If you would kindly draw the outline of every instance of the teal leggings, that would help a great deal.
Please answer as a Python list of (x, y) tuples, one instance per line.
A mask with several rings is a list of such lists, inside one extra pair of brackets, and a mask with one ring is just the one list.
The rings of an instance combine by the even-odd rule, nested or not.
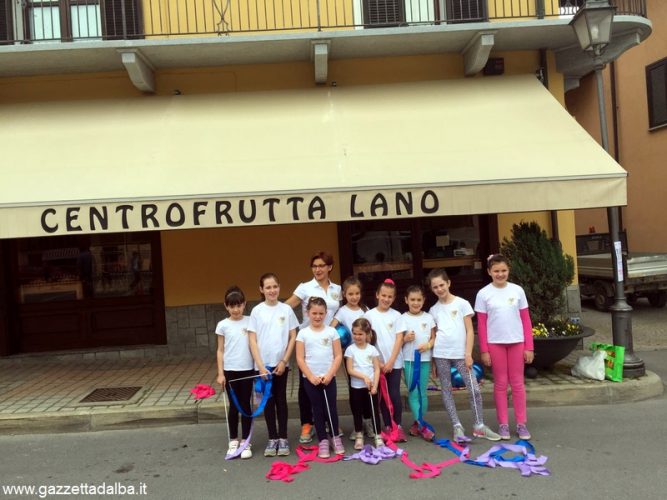
[[(422, 418), (426, 415), (428, 408), (428, 382), (430, 377), (431, 367), (430, 361), (422, 361), (420, 364), (420, 379), (418, 385), (421, 392)], [(419, 392), (417, 386), (413, 391), (408, 394), (408, 402), (414, 421), (418, 421), (419, 413)], [(404, 361), (404, 368), (405, 382), (408, 390), (412, 384), (413, 368), (414, 361)]]

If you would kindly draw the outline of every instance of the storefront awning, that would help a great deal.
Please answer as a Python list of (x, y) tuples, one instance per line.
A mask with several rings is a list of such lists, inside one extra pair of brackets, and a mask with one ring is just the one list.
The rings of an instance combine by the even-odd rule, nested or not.
[(494, 213), (618, 206), (626, 205), (626, 174), (532, 75), (347, 87), (334, 87), (284, 91), (143, 97), (119, 99), (0, 105), (2, 180), (0, 184), (0, 238), (62, 234), (313, 222), (381, 218)]

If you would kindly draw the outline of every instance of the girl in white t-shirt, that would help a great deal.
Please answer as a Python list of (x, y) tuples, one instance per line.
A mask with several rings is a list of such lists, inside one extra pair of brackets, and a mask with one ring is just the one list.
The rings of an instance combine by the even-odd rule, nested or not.
[[(224, 305), (230, 316), (218, 323), (215, 330), (217, 336), (217, 383), (221, 385), (229, 396), (231, 383), (239, 404), (246, 415), (251, 415), (251, 404), (253, 381), (250, 377), (254, 374), (253, 360), (249, 348), (247, 327), (249, 323), (249, 317), (243, 315), (246, 304), (245, 296), (240, 288), (233, 286), (225, 292)], [(240, 445), (243, 450), (240, 455), (243, 460), (253, 457), (250, 444), (245, 442), (249, 435), (252, 421), (251, 417), (241, 416), (242, 440), (239, 444), (238, 433), (239, 411), (233, 403), (229, 408), (228, 420), (229, 436), (230, 440), (227, 455), (232, 455), (238, 451)]]
[[(377, 394), (380, 375), (380, 367), (379, 352), (371, 343), (374, 334), (369, 321), (365, 318), (358, 318), (351, 325), (353, 344), (346, 349), (345, 356), (347, 371), (350, 377), (349, 399), (354, 423), (354, 447), (357, 451), (364, 447), (363, 421), (365, 414), (372, 415), (375, 421), (374, 427), (379, 430), (380, 424), (378, 410), (378, 399)], [(375, 446), (379, 447), (385, 445), (380, 435), (375, 435)], [(373, 405), (371, 409), (370, 398), (373, 398)]]
[[(391, 307), (395, 299), (396, 293), (396, 286), (392, 279), (388, 279), (379, 285), (376, 294), (377, 306), (363, 315), (370, 323), (377, 336), (376, 347), (380, 353), (381, 363), (381, 372), (386, 378), (389, 396), (394, 412), (394, 422), (398, 425), (396, 441), (401, 442), (408, 441), (401, 425), (402, 417), (402, 404), (400, 389), (403, 361), (401, 348), (403, 344), (403, 332), (399, 328), (401, 314)], [(381, 410), (386, 432), (391, 432), (393, 426), (389, 410), (383, 399), (381, 403)]]
[(532, 328), (525, 291), (519, 286), (508, 281), (509, 273), (509, 262), (502, 254), (493, 254), (487, 260), (487, 271), (493, 281), (478, 292), (475, 303), (475, 310), (478, 316), (478, 330), (482, 360), (485, 365), (491, 367), (494, 380), (494, 397), (500, 437), (505, 440), (510, 440), (507, 393), (507, 386), (511, 387), (512, 399), (517, 426), (516, 430), (520, 439), (531, 439), (527, 426), (526, 398), (524, 380), (524, 364), (531, 364), (534, 358)]
[(438, 301), (429, 311), (436, 321), (436, 334), (433, 349), (433, 358), (441, 385), (443, 402), (453, 426), (453, 440), (457, 442), (466, 441), (464, 429), (458, 417), (452, 392), (451, 375), (451, 366), (456, 367), (468, 391), (469, 400), (474, 420), (473, 436), (498, 441), (501, 437), (486, 426), (483, 421), (483, 412), (482, 399), (478, 383), (472, 369), (473, 361), (472, 354), (474, 339), (472, 320), (474, 313), (469, 302), (452, 294), (449, 289), (451, 284), (445, 269), (434, 269), (429, 273), (427, 280), (432, 291), (438, 297)]
[[(339, 368), (342, 360), (342, 350), (339, 336), (335, 329), (325, 324), (325, 318), (327, 309), (325, 300), (320, 297), (311, 297), (307, 303), (307, 312), (309, 320), (309, 325), (299, 331), (296, 340), (296, 359), (303, 376), (303, 384), (312, 408), (315, 428), (319, 442), (318, 456), (322, 458), (329, 458), (329, 442), (325, 423), (329, 422), (331, 431), (339, 429), (336, 401), (337, 397), (337, 391), (335, 375)], [(335, 454), (342, 456), (345, 452), (340, 435), (334, 435), (331, 440)]]
[[(400, 329), (404, 331), (403, 342), (403, 350), (405, 383), (408, 389), (408, 402), (413, 418), (413, 423), (408, 432), (413, 436), (419, 436), (428, 441), (434, 440), (434, 432), (429, 427), (420, 423), (420, 406), (422, 421), (428, 409), (428, 383), (431, 370), (431, 353), (432, 343), (435, 336), (435, 323), (432, 316), (422, 310), (425, 300), (424, 290), (418, 285), (411, 285), (405, 291), (405, 302), (408, 306), (408, 311), (401, 316), (401, 324)], [(415, 350), (420, 353), (420, 362), (417, 370), (415, 363)], [(414, 389), (410, 390), (415, 380), (415, 375), (418, 370), (418, 377)]]
[[(294, 347), (296, 332), (298, 321), (291, 307), (279, 301), (280, 286), (277, 276), (271, 272), (260, 276), (260, 285), (259, 289), (265, 300), (254, 307), (251, 312), (248, 330), (249, 346), (258, 372), (265, 378), (271, 375), (271, 395), (266, 404), (264, 411), (269, 437), (264, 453), (266, 457), (290, 455), (287, 437), (287, 424), (288, 420), (286, 388), (289, 368), (288, 363)], [(276, 428), (276, 417), (278, 425)]]

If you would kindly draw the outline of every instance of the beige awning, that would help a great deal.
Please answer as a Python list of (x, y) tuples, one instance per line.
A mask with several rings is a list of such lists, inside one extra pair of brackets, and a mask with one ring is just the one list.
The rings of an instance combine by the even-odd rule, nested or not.
[(0, 238), (85, 232), (155, 230), (191, 227), (215, 227), (441, 215), (477, 214), (626, 205), (626, 172), (591, 138), (532, 75), (347, 87), (332, 87), (303, 90), (195, 95), (1, 105), (0, 112), (2, 179), (0, 186)]

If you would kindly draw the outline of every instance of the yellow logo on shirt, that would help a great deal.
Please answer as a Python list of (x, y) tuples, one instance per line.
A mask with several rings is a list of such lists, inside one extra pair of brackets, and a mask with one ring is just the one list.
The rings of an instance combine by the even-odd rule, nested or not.
[(373, 360), (373, 359), (372, 355), (368, 355), (366, 358), (367, 363), (372, 364)]
[(393, 323), (387, 323), (387, 327), (390, 331), (393, 327)]
[(321, 341), (322, 345), (326, 346), (330, 345), (331, 341), (332, 340), (328, 337), (325, 337), (321, 339)]
[(508, 301), (509, 305), (513, 305), (515, 303), (516, 299), (515, 297), (512, 297), (508, 298)]
[(242, 328), (241, 331), (242, 335), (243, 335), (247, 336), (248, 332), (246, 328)]
[(332, 299), (337, 300), (337, 301), (340, 300), (340, 297), (338, 293), (334, 291), (332, 291), (330, 295)]
[(458, 313), (458, 310), (452, 310), (451, 312), (451, 316), (453, 319), (457, 317)]
[(428, 325), (427, 323), (421, 323), (421, 330), (424, 331), (425, 331)]

